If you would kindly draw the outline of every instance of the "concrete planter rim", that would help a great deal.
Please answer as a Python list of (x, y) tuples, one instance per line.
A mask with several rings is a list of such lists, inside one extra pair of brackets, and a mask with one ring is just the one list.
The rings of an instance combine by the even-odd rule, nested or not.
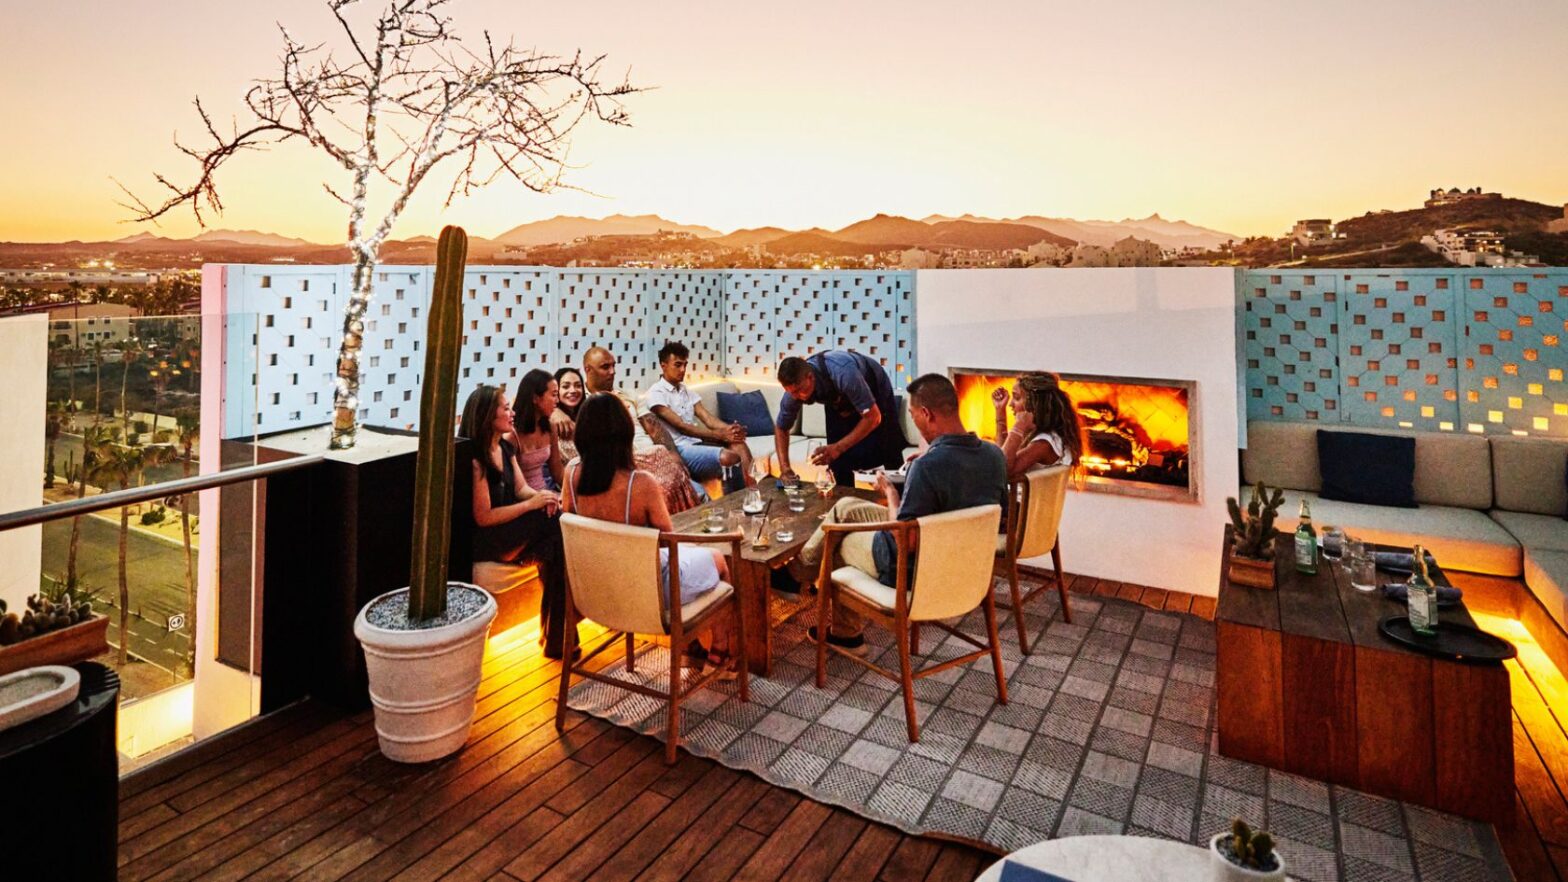
[(1273, 853), (1278, 865), (1276, 869), (1271, 871), (1255, 870), (1235, 863), (1219, 850), (1218, 845), (1221, 839), (1231, 835), (1228, 831), (1213, 834), (1210, 840), (1210, 852), (1216, 871), (1214, 877), (1217, 882), (1233, 880), (1259, 880), (1259, 882), (1283, 882), (1286, 878), (1286, 862), (1276, 846)]

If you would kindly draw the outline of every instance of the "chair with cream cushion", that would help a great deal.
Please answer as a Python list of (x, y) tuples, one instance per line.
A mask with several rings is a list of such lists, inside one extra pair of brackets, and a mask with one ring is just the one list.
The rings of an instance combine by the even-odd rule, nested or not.
[(1039, 585), (1026, 596), (1020, 596), (1018, 561), (1050, 554), (1064, 621), (1071, 623), (1069, 599), (1062, 573), (1059, 532), (1070, 471), (1069, 466), (1035, 467), (1010, 486), (1007, 530), (997, 539), (995, 564), (1009, 580), (1012, 606), (1022, 652), (1026, 655), (1030, 652), (1023, 609), (1025, 604), (1050, 588), (1050, 583)]
[[(712, 669), (683, 683), (680, 655), (690, 636), (723, 610), (731, 610), (736, 624), (734, 657), (741, 700), (749, 701), (748, 669), (744, 659), (745, 625), (735, 589), (725, 582), (684, 606), (680, 603), (678, 550), (681, 544), (729, 544), (732, 563), (739, 559), (740, 532), (705, 535), (671, 533), (564, 513), (561, 518), (569, 587), (566, 602), (566, 631), (567, 635), (556, 720), (557, 730), (563, 729), (571, 674), (669, 701), (665, 760), (673, 764), (679, 741), (679, 703), (719, 672)], [(658, 690), (588, 670), (587, 663), (625, 635), (627, 671), (634, 670), (636, 634), (667, 635), (671, 646), (668, 690)], [(576, 662), (572, 662), (577, 622), (583, 618), (596, 622), (609, 630), (605, 640)], [(669, 592), (663, 603), (658, 550), (669, 548)]]
[[(990, 504), (911, 520), (861, 524), (826, 524), (819, 597), (818, 623), (831, 622), (833, 605), (840, 602), (893, 632), (901, 671), (895, 673), (825, 642), (829, 629), (818, 627), (816, 682), (819, 689), (826, 685), (826, 662), (829, 649), (901, 683), (909, 740), (919, 741), (913, 694), (913, 680), (990, 655), (993, 663), (999, 703), (1008, 703), (997, 630), (992, 571), (1002, 507)], [(884, 586), (876, 577), (851, 566), (834, 567), (835, 552), (846, 533), (890, 530), (898, 546), (895, 587)], [(932, 623), (978, 648), (974, 651), (914, 672), (911, 661), (911, 624)], [(985, 644), (945, 623), (972, 612), (983, 606), (989, 639)], [(913, 543), (916, 549), (912, 580), (906, 550)]]

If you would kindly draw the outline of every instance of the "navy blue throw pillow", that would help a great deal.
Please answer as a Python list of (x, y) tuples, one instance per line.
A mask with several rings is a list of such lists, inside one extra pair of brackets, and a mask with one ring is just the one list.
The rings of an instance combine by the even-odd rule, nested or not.
[(1409, 437), (1317, 430), (1317, 442), (1322, 480), (1321, 499), (1406, 508), (1417, 508), (1413, 493), (1414, 439)]
[(748, 436), (769, 436), (773, 434), (773, 419), (770, 414), (767, 402), (761, 391), (754, 391), (740, 393), (718, 392), (719, 418), (728, 423), (738, 422), (744, 426)]

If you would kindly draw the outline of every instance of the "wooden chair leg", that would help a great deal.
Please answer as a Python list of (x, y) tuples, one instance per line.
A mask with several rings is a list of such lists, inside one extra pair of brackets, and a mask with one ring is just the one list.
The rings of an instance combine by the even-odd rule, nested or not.
[(1016, 560), (1009, 560), (1007, 567), (1007, 574), (1009, 582), (1012, 610), (1022, 653), (1027, 656), (1030, 651), (1025, 619), (1023, 601), (1020, 593), (1019, 574)]
[(895, 625), (894, 629), (896, 636), (908, 737), (911, 742), (919, 742), (919, 735), (913, 691), (913, 679), (910, 656), (911, 628), (907, 627), (900, 628)]
[(667, 728), (667, 738), (664, 754), (665, 764), (673, 764), (676, 760), (680, 734), (680, 723), (679, 708), (682, 686), (682, 672), (683, 664), (677, 650), (672, 646), (669, 682), (670, 689)]
[(625, 634), (625, 667), (627, 672), (631, 673), (635, 672), (635, 639), (633, 634), (629, 632)]
[(576, 648), (576, 621), (575, 612), (569, 592), (565, 604), (565, 624), (567, 628), (563, 637), (563, 658), (561, 668), (558, 699), (555, 724), (557, 731), (562, 731), (564, 727), (571, 673), (573, 668), (573, 655)]
[(1064, 621), (1068, 623), (1072, 621), (1071, 616), (1068, 592), (1063, 574), (1061, 559), (1059, 538), (1054, 545), (1051, 553)]
[(736, 666), (739, 683), (739, 696), (743, 702), (749, 702), (749, 666), (744, 648), (746, 644), (746, 627), (744, 606), (737, 595), (734, 599), (735, 633), (738, 651), (732, 652), (733, 660)]
[(998, 701), (1002, 706), (1008, 704), (1007, 687), (1000, 649), (994, 596), (988, 594), (984, 603), (984, 607), (994, 671), (997, 683)]
[(920, 655), (920, 645), (921, 627), (919, 623), (913, 623), (910, 627), (910, 651), (911, 655)]
[(818, 586), (817, 649), (815, 684), (817, 688), (825, 688), (826, 683), (827, 639), (831, 626), (832, 600), (836, 588), (829, 578), (826, 585)]

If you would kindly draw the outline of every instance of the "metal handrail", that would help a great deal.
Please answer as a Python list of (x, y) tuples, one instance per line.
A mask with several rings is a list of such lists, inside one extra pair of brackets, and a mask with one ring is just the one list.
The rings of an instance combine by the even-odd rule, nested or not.
[(321, 453), (296, 457), (276, 462), (248, 466), (205, 475), (196, 475), (150, 485), (108, 492), (8, 513), (0, 514), (0, 532), (120, 507), (264, 478), (321, 463), (326, 459)]

